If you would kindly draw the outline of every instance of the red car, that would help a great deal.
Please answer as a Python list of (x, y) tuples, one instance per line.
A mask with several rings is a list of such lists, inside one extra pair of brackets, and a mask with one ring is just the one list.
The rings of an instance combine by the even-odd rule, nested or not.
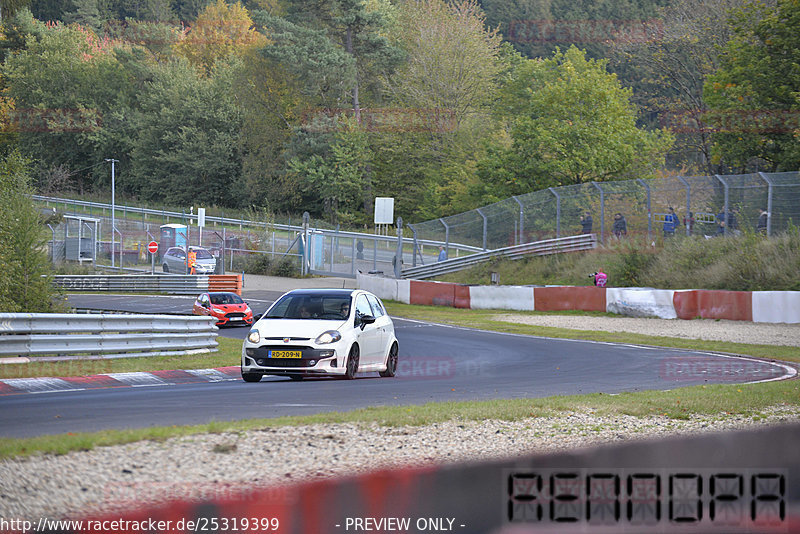
[(217, 326), (232, 325), (251, 326), (254, 322), (253, 312), (248, 304), (241, 299), (237, 294), (229, 292), (207, 292), (198, 296), (193, 306), (193, 315), (207, 315), (215, 317)]

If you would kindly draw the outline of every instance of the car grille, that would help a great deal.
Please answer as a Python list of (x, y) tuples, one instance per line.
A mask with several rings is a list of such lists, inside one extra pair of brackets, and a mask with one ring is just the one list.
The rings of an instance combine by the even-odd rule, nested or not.
[(229, 319), (241, 319), (245, 317), (245, 313), (227, 313), (225, 316)]

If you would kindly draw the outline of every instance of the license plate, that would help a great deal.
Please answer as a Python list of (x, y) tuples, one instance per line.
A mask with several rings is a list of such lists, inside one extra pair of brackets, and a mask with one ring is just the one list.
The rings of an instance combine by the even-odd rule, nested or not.
[(302, 358), (302, 351), (292, 350), (276, 350), (271, 352), (270, 350), (269, 357), (274, 358)]

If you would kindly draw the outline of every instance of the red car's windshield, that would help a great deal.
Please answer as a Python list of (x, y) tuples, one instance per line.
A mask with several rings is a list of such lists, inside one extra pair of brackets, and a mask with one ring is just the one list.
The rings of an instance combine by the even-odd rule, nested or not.
[(244, 301), (237, 295), (233, 293), (223, 293), (221, 294), (211, 294), (210, 299), (212, 304), (221, 305), (240, 304)]

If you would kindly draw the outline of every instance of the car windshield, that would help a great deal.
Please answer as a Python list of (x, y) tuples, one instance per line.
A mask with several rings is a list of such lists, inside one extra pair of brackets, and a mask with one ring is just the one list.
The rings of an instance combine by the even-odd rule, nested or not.
[(238, 295), (231, 293), (222, 293), (220, 294), (211, 294), (210, 299), (212, 304), (221, 305), (241, 304), (243, 301)]
[(213, 258), (213, 257), (208, 250), (204, 249), (193, 249), (194, 252), (196, 252), (196, 258), (199, 259), (209, 259)]
[(322, 319), (335, 320), (346, 319), (350, 314), (351, 300), (349, 296), (292, 295), (286, 295), (274, 304), (264, 317), (270, 319)]

